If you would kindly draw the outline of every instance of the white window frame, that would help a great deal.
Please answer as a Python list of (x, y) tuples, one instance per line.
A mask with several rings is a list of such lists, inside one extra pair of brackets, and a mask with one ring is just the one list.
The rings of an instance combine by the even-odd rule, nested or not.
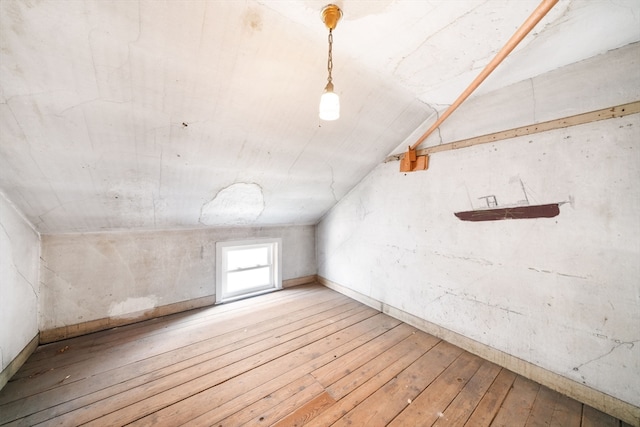
[[(281, 272), (282, 248), (282, 238), (264, 238), (260, 239), (216, 242), (216, 292), (215, 294), (216, 304), (225, 303), (278, 290), (282, 289), (282, 276)], [(228, 273), (233, 273), (234, 271), (227, 271), (227, 261), (228, 253), (235, 250), (240, 250), (263, 247), (269, 248), (270, 252), (270, 282), (268, 285), (260, 286), (245, 290), (236, 292), (230, 292), (227, 288), (227, 281)], [(266, 266), (257, 266), (254, 268), (263, 268)]]

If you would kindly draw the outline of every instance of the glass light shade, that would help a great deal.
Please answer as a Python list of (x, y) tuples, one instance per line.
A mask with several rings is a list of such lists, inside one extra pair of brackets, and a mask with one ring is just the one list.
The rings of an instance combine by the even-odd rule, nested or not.
[(330, 121), (338, 119), (340, 115), (340, 109), (339, 96), (331, 91), (325, 91), (322, 95), (320, 100), (319, 111), (319, 117), (321, 120)]

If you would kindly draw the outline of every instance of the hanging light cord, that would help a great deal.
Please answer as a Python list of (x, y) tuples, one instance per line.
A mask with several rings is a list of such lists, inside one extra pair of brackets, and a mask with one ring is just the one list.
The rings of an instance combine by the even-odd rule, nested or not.
[(332, 46), (333, 40), (332, 29), (329, 29), (328, 42), (329, 47), (328, 48), (328, 60), (327, 64), (328, 76), (328, 83), (332, 83), (332, 70), (333, 66), (332, 57)]

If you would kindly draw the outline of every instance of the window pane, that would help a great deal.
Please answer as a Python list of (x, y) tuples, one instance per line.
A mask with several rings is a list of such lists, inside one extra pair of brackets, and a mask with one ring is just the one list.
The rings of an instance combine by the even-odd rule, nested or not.
[(272, 285), (272, 279), (270, 274), (271, 268), (268, 267), (261, 268), (237, 272), (229, 272), (227, 275), (227, 280), (226, 284), (228, 293), (235, 293), (239, 291), (245, 291), (253, 288)]
[(259, 239), (240, 241), (216, 242), (216, 303), (227, 302), (260, 293), (282, 288), (280, 259), (281, 255), (281, 238), (263, 238)]
[(269, 257), (270, 247), (254, 247), (256, 248), (238, 249), (230, 250), (227, 254), (227, 269), (231, 271), (245, 268), (268, 265), (270, 262)]

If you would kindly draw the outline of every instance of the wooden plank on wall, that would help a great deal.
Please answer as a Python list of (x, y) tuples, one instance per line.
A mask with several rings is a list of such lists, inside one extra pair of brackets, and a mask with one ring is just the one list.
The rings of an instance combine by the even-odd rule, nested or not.
[[(558, 129), (614, 118), (624, 117), (628, 115), (640, 113), (640, 101), (636, 101), (629, 103), (620, 105), (567, 117), (516, 128), (452, 142), (429, 147), (422, 149), (416, 151), (418, 156), (471, 147), (477, 145), (496, 142), (507, 139)], [(404, 153), (393, 155), (387, 157), (384, 162), (399, 161), (404, 157)]]

